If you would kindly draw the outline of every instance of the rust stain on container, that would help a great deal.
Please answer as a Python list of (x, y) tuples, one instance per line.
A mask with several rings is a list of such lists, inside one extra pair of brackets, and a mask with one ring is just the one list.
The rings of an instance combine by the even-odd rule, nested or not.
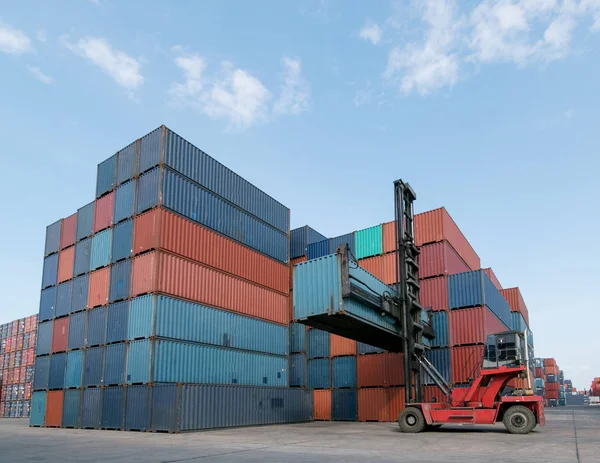
[(420, 280), (420, 297), (422, 308), (431, 307), (433, 311), (448, 310), (448, 276), (442, 276), (423, 280)]
[(74, 253), (75, 247), (72, 246), (59, 252), (58, 271), (58, 275), (57, 282), (60, 283), (68, 280), (73, 277)]
[(63, 249), (74, 244), (76, 239), (77, 217), (77, 213), (76, 213), (62, 220), (62, 225), (60, 241), (60, 249)]
[(112, 192), (95, 201), (94, 218), (93, 229), (94, 233), (95, 233), (111, 226), (113, 221), (114, 203), (114, 192)]
[(57, 391), (47, 391), (46, 411), (45, 422), (45, 426), (50, 427), (60, 427), (62, 424), (62, 417), (63, 407), (64, 391), (61, 390)]
[(357, 357), (357, 383), (358, 387), (371, 387), (398, 386), (404, 384), (403, 361), (403, 354), (386, 352), (378, 354), (361, 355)]
[(221, 308), (286, 325), (289, 321), (289, 298), (281, 293), (265, 288), (190, 260), (161, 251), (154, 251), (133, 258), (132, 268), (131, 297), (147, 293), (160, 293), (174, 296), (215, 307)]
[(473, 378), (477, 377), (480, 371), (483, 358), (484, 349), (484, 345), (471, 346), (451, 347), (451, 368), (452, 372), (451, 379), (454, 384), (468, 383)]
[(333, 357), (337, 356), (356, 355), (357, 353), (357, 345), (356, 341), (349, 339), (334, 334), (330, 334), (330, 356)]
[(512, 312), (520, 312), (529, 327), (529, 319), (528, 310), (521, 293), (518, 287), (503, 289), (502, 288), (501, 293), (508, 303)]
[(65, 318), (55, 319), (54, 321), (53, 328), (51, 349), (52, 353), (58, 352), (62, 352), (67, 350), (68, 341), (68, 337), (69, 321), (70, 317), (63, 317)]
[(385, 422), (390, 421), (390, 396), (389, 389), (379, 388), (366, 388), (358, 390), (358, 421), (372, 421)]
[(486, 274), (490, 279), (497, 289), (500, 291), (503, 289), (502, 286), (497, 277), (493, 271), (492, 268), (486, 268), (484, 269), (483, 269)]
[(485, 343), (488, 334), (506, 331), (504, 324), (486, 307), (471, 308), (451, 310), (449, 314), (449, 327), (450, 345), (464, 345), (481, 343)]
[(289, 268), (287, 264), (279, 262), (210, 230), (163, 209), (159, 207), (134, 218), (134, 239), (133, 243), (134, 255), (154, 249), (163, 249), (175, 254), (243, 278), (258, 284), (278, 291), (284, 294), (288, 293)]
[(314, 398), (314, 420), (331, 421), (331, 390), (313, 390)]
[(106, 267), (90, 273), (89, 281), (88, 308), (104, 305), (108, 303), (110, 276), (110, 267)]

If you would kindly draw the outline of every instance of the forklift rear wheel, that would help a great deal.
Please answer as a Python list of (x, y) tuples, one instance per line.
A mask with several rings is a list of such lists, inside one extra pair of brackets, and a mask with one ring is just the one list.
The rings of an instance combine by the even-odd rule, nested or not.
[(515, 405), (510, 407), (504, 414), (503, 422), (509, 433), (518, 434), (527, 434), (537, 425), (534, 413), (529, 408), (519, 405)]
[(403, 410), (400, 414), (398, 418), (398, 423), (401, 430), (406, 433), (417, 433), (422, 431), (425, 429), (426, 425), (425, 419), (420, 409), (415, 407), (408, 407)]

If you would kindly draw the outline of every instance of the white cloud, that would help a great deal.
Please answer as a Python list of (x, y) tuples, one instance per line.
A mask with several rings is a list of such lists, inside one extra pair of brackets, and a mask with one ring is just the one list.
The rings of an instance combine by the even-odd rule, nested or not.
[(294, 59), (287, 57), (283, 57), (282, 64), (284, 69), (283, 76), (283, 84), (279, 98), (274, 104), (273, 110), (277, 114), (291, 114), (296, 115), (308, 110), (310, 106), (310, 87), (308, 83), (301, 73), (301, 63), (299, 59)]
[(378, 24), (374, 22), (370, 19), (367, 19), (365, 25), (360, 29), (359, 33), (359, 37), (364, 40), (369, 41), (374, 45), (377, 45), (380, 41), (382, 37), (382, 31)]
[(47, 42), (47, 38), (45, 30), (39, 30), (36, 34), (36, 36), (37, 40), (43, 43), (45, 43)]
[(184, 77), (184, 83), (173, 83), (169, 91), (177, 104), (184, 104), (200, 96), (204, 85), (202, 80), (204, 71), (206, 66), (204, 59), (197, 55), (184, 55), (176, 58), (174, 63), (183, 71)]
[(39, 67), (27, 66), (27, 69), (39, 80), (44, 83), (49, 85), (53, 83), (53, 79), (49, 76), (45, 74), (41, 71)]
[(28, 53), (33, 51), (29, 37), (19, 30), (5, 23), (0, 20), (0, 51), (8, 54), (17, 55)]
[(75, 53), (85, 58), (108, 74), (119, 85), (128, 90), (132, 91), (143, 85), (144, 79), (140, 70), (140, 62), (122, 51), (112, 48), (106, 39), (97, 37), (84, 37), (76, 43), (70, 43), (63, 39), (66, 47)]

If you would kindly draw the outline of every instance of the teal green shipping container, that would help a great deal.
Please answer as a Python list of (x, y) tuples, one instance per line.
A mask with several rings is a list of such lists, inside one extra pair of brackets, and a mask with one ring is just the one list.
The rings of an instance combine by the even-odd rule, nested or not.
[(383, 245), (382, 224), (357, 231), (355, 235), (356, 257), (358, 259), (379, 255), (383, 253)]
[(92, 249), (90, 263), (90, 270), (94, 270), (98, 268), (104, 267), (110, 264), (111, 260), (112, 236), (112, 229), (107, 229), (93, 236), (92, 241)]
[(44, 426), (45, 421), (46, 405), (46, 391), (40, 391), (32, 393), (31, 405), (30, 426)]

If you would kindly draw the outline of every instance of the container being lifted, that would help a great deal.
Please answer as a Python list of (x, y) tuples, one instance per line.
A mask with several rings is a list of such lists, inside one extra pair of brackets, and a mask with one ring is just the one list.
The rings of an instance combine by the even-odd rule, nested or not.
[[(413, 225), (413, 202), (417, 198), (409, 184), (397, 179), (394, 183), (395, 206), (396, 284), (392, 289), (358, 266), (347, 245), (338, 247), (336, 254), (315, 259), (296, 265), (294, 273), (294, 317), (297, 322), (391, 351), (404, 353), (405, 394), (406, 408), (399, 414), (398, 423), (403, 432), (420, 432), (429, 427), (438, 427), (445, 424), (492, 424), (502, 421), (511, 434), (528, 434), (536, 425), (545, 425), (542, 397), (534, 396), (528, 367), (529, 355), (526, 334), (515, 331), (503, 332), (488, 336), (481, 371), (468, 388), (453, 388), (426, 358), (423, 338), (433, 339), (436, 335), (430, 325), (422, 321), (422, 309), (419, 302), (418, 257), (419, 251), (415, 244)], [(444, 401), (428, 403), (422, 402), (424, 373), (428, 374), (444, 394)], [(515, 390), (511, 396), (502, 395), (511, 379), (526, 378), (526, 388)]]

